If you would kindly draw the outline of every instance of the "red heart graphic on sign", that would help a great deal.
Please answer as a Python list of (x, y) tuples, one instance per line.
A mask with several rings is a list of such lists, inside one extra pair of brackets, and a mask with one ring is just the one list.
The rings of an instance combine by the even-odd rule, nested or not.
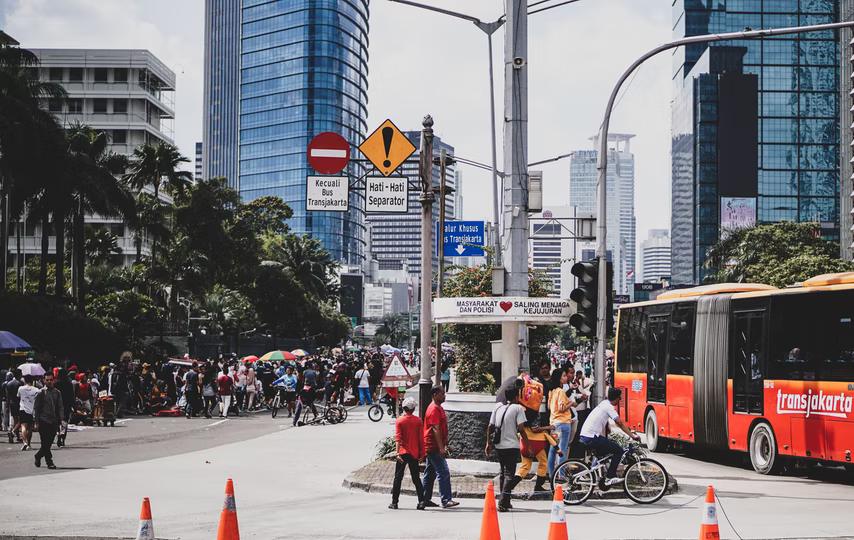
[(505, 313), (510, 310), (513, 306), (513, 302), (503, 301), (498, 304)]

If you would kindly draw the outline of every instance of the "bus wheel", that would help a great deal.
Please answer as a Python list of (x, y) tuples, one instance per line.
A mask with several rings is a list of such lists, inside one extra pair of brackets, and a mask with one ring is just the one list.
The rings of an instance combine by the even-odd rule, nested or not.
[(763, 422), (757, 425), (751, 433), (748, 450), (751, 463), (755, 471), (760, 474), (770, 474), (775, 473), (780, 469), (782, 462), (778, 454), (777, 447), (774, 435), (769, 425)]
[(646, 418), (645, 427), (646, 445), (649, 450), (653, 452), (661, 452), (665, 451), (665, 445), (663, 440), (659, 434), (659, 424), (657, 420), (657, 416), (654, 410), (650, 410)]

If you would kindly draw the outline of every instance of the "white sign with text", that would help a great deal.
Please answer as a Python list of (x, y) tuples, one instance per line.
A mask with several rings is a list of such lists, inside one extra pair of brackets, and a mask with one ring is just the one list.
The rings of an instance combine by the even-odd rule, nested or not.
[(306, 211), (328, 211), (347, 212), (349, 205), (349, 193), (348, 177), (344, 176), (308, 176), (306, 184)]
[(554, 323), (567, 322), (572, 313), (571, 301), (557, 298), (498, 297), (449, 298), (437, 298), (433, 302), (433, 321), (439, 323), (460, 323), (483, 324), (507, 322), (512, 321)]
[(367, 177), (365, 181), (366, 191), (366, 202), (365, 213), (404, 213), (408, 212), (408, 177), (386, 177), (376, 176), (374, 177)]

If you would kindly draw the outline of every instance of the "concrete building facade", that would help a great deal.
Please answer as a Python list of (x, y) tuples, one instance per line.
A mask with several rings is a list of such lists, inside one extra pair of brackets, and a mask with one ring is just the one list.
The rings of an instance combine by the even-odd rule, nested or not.
[(641, 255), (640, 282), (659, 282), (663, 280), (670, 280), (671, 276), (671, 247), (670, 234), (668, 229), (652, 229), (648, 233), (648, 237), (641, 244), (640, 249)]

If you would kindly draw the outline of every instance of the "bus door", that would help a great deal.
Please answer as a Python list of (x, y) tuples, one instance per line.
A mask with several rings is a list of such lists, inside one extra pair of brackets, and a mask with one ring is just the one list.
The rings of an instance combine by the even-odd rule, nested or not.
[(666, 362), (668, 355), (668, 330), (670, 322), (670, 314), (665, 315), (650, 315), (648, 325), (648, 336), (647, 401), (652, 402), (666, 403), (666, 383), (667, 369)]
[(729, 376), (732, 380), (733, 395), (732, 406), (732, 412), (759, 415), (763, 414), (763, 402), (765, 319), (765, 309), (748, 311), (734, 312), (729, 369)]

